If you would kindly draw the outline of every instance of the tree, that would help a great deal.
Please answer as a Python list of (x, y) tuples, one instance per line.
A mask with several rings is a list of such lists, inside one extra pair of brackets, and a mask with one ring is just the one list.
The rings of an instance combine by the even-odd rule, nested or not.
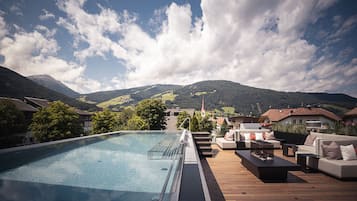
[[(190, 115), (185, 111), (182, 112), (178, 114), (180, 115), (177, 116), (177, 120), (176, 127), (179, 128), (179, 127), (186, 118), (190, 118)], [(184, 128), (188, 128), (189, 126), (189, 121), (187, 121), (181, 126)]]
[(25, 117), (23, 113), (24, 112), (19, 111), (16, 107), (11, 101), (5, 100), (0, 100), (0, 135), (3, 136), (7, 136), (15, 133), (22, 132), (26, 131), (26, 126)]
[(165, 114), (166, 106), (160, 101), (162, 100), (154, 99), (147, 99), (138, 103), (136, 107), (136, 114), (148, 123), (150, 131), (151, 130), (156, 130), (165, 129), (166, 125), (165, 118)]
[(206, 131), (211, 132), (213, 128), (213, 125), (211, 121), (207, 119), (209, 118), (206, 117), (202, 119), (201, 120), (199, 123), (199, 130), (202, 131)]
[(199, 131), (199, 123), (197, 118), (195, 114), (194, 114), (191, 121), (191, 129), (189, 129), (193, 132)]
[(130, 119), (129, 119), (127, 123), (127, 127), (125, 127), (129, 130), (145, 130), (149, 129), (149, 126), (147, 122), (140, 117), (136, 115), (135, 115)]
[(98, 112), (93, 115), (92, 120), (92, 133), (96, 134), (103, 133), (111, 132), (115, 130), (116, 124), (116, 118), (114, 114), (107, 109), (103, 110), (105, 111)]
[(42, 142), (63, 139), (72, 137), (76, 137), (83, 133), (83, 129), (79, 121), (79, 116), (74, 109), (60, 101), (56, 101), (51, 103), (48, 107), (43, 108), (34, 114), (30, 128), (34, 136), (38, 141)]
[(229, 131), (228, 126), (225, 120), (224, 120), (222, 124), (220, 129), (220, 133), (221, 135), (225, 135), (227, 131), (228, 132)]
[(118, 130), (123, 130), (127, 129), (128, 120), (132, 118), (134, 116), (134, 112), (131, 108), (127, 108), (120, 112), (116, 115), (116, 122), (115, 129)]

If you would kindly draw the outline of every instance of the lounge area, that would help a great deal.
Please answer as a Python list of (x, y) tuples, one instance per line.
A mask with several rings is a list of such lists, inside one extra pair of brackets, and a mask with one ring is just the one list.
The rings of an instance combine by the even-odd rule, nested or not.
[[(308, 135), (277, 140), (283, 136), (278, 134), (275, 137), (277, 141), (281, 142), (280, 146), (276, 147), (271, 144), (268, 149), (274, 152), (270, 161), (265, 158), (260, 160), (252, 156), (254, 152), (256, 142), (267, 144), (266, 140), (257, 139), (253, 140), (249, 138), (249, 147), (239, 147), (240, 132), (235, 131), (234, 140), (229, 139), (225, 141), (235, 141), (237, 146), (234, 148), (227, 148), (218, 143), (211, 146), (216, 152), (215, 156), (211, 158), (206, 158), (208, 164), (224, 196), (225, 200), (311, 200), (356, 200), (357, 194), (356, 188), (357, 184), (357, 149), (357, 137), (312, 132)], [(345, 151), (348, 147), (349, 151)]]
[[(357, 196), (356, 185), (357, 187), (357, 181), (344, 181), (321, 172), (313, 173), (309, 173), (301, 171), (289, 171), (287, 175), (287, 180), (282, 183), (267, 183), (258, 178), (247, 169), (241, 162), (241, 158), (236, 155), (234, 150), (224, 150), (216, 145), (213, 145), (213, 149), (218, 150), (216, 156), (211, 158), (206, 158), (208, 164), (224, 196), (225, 200), (237, 200), (241, 201), (258, 200), (328, 200), (355, 200)], [(281, 149), (275, 149), (274, 154), (278, 157), (296, 164), (296, 158), (284, 156)]]

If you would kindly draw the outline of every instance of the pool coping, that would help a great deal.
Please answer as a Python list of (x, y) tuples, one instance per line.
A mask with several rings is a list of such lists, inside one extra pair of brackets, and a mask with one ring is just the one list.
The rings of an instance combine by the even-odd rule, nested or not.
[(17, 151), (20, 151), (35, 148), (39, 148), (45, 146), (58, 144), (75, 141), (79, 140), (88, 139), (96, 137), (103, 137), (113, 135), (119, 135), (129, 133), (139, 133), (137, 132), (148, 133), (167, 132), (174, 132), (174, 131), (154, 130), (138, 130), (140, 131), (134, 130), (119, 130), (121, 131), (116, 131), (98, 134), (89, 135), (78, 137), (70, 138), (59, 140), (47, 142), (38, 143), (20, 146), (2, 149), (0, 149), (0, 154)]
[[(193, 200), (198, 201), (202, 200), (203, 201), (211, 201), (207, 183), (204, 174), (199, 155), (194, 142), (191, 132), (188, 132), (188, 139), (187, 143), (185, 147), (185, 155), (182, 174), (183, 179), (181, 181), (179, 196), (179, 201)], [(185, 181), (184, 177), (187, 173), (190, 177), (189, 181)], [(193, 180), (196, 182), (196, 186), (192, 185)], [(203, 191), (203, 198), (202, 196), (200, 191)], [(201, 186), (197, 186), (200, 182)], [(188, 188), (184, 188), (188, 186)]]

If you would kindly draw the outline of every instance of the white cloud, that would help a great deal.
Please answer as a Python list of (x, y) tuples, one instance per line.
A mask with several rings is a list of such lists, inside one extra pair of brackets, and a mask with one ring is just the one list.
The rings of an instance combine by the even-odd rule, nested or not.
[(357, 24), (357, 15), (354, 15), (348, 18), (348, 19), (344, 21), (340, 28), (330, 37), (332, 38), (337, 38), (341, 37), (345, 34), (352, 30)]
[(54, 20), (55, 16), (55, 15), (47, 10), (46, 9), (42, 9), (43, 15), (42, 13), (39, 17), (39, 19), (43, 21), (43, 20), (47, 20), (53, 18)]
[(96, 56), (100, 56), (104, 58), (106, 53), (112, 53), (116, 56), (122, 58), (126, 58), (125, 50), (120, 47), (120, 45), (110, 39), (109, 34), (119, 34), (122, 29), (122, 24), (119, 22), (128, 23), (131, 19), (128, 13), (126, 12), (120, 17), (113, 11), (109, 9), (106, 9), (100, 6), (101, 11), (100, 14), (90, 14), (84, 11), (82, 7), (85, 1), (72, 0), (64, 1), (58, 2), (58, 6), (62, 11), (66, 12), (68, 17), (67, 19), (61, 18), (58, 20), (57, 24), (64, 27), (74, 36), (75, 44), (77, 47), (79, 42), (83, 41), (87, 43), (90, 47), (74, 52), (75, 56), (83, 62), (87, 57)]
[[(58, 57), (57, 53), (60, 48), (54, 38), (57, 30), (38, 25), (33, 32), (27, 32), (18, 27), (16, 35), (6, 37), (6, 30), (0, 29), (1, 48), (0, 53), (5, 56), (5, 64), (27, 75), (40, 72), (52, 75), (74, 89), (83, 92), (94, 91), (102, 89), (123, 88), (161, 83), (174, 84), (186, 84), (209, 79), (225, 79), (256, 87), (290, 91), (336, 91), (355, 83), (356, 71), (356, 58), (346, 63), (330, 60), (328, 56), (316, 57), (317, 47), (303, 38), (306, 27), (316, 22), (323, 15), (323, 11), (335, 3), (334, 0), (289, 1), (281, 0), (259, 1), (247, 0), (235, 1), (201, 0), (202, 18), (192, 19), (191, 5), (178, 5), (174, 3), (168, 6), (155, 11), (154, 16), (149, 22), (154, 29), (154, 37), (147, 33), (140, 26), (135, 15), (126, 11), (119, 13), (99, 5), (99, 13), (89, 13), (84, 8), (85, 0), (64, 0), (57, 3), (58, 8), (65, 13), (65, 17), (59, 17), (56, 23), (73, 35), (74, 45), (74, 56), (78, 59), (79, 63), (64, 60)], [(107, 54), (113, 56), (126, 67), (125, 74), (111, 78), (111, 86), (84, 77), (87, 59), (96, 55), (106, 59)], [(356, 25), (356, 16), (352, 16), (343, 22), (340, 16), (335, 16), (333, 22), (336, 29), (335, 36), (341, 36), (351, 30)], [(43, 10), (41, 20), (54, 18), (53, 13)], [(330, 33), (319, 32), (321, 38), (328, 38)], [(0, 28), (6, 26), (0, 15)], [(349, 92), (357, 97), (357, 92)]]
[(2, 16), (0, 14), (0, 41), (7, 33), (6, 24)]
[(23, 16), (23, 13), (20, 7), (20, 4), (17, 3), (15, 4), (10, 7), (10, 11), (16, 14), (16, 15)]
[[(83, 77), (83, 73), (86, 67), (73, 62), (67, 61), (57, 56), (57, 52), (60, 48), (53, 37), (57, 30), (50, 30), (46, 27), (39, 25), (31, 32), (20, 31), (11, 36), (0, 37), (0, 55), (4, 56), (4, 62), (1, 64), (26, 76), (37, 74), (46, 74), (50, 75), (81, 92), (86, 92), (94, 90), (98, 90), (102, 87), (99, 82), (92, 80)], [(7, 27), (0, 16), (0, 18), (0, 27)]]
[[(90, 14), (83, 9), (84, 1), (68, 0), (60, 3), (59, 8), (67, 14), (67, 18), (61, 18), (57, 23), (67, 29), (74, 36), (77, 43), (82, 42), (87, 43), (88, 47), (77, 51), (75, 55), (82, 61), (89, 57), (97, 55), (104, 57), (108, 52), (126, 64), (126, 74), (119, 77), (114, 77), (111, 81), (116, 88), (124, 88), (159, 83), (182, 84), (188, 84), (198, 81), (210, 79), (224, 79), (258, 87), (289, 91), (335, 91), (344, 86), (348, 86), (356, 75), (355, 66), (352, 61), (348, 64), (342, 64), (337, 61), (328, 60), (324, 57), (317, 58), (315, 54), (318, 48), (304, 39), (303, 35), (307, 25), (314, 23), (322, 16), (322, 11), (333, 5), (336, 1), (282, 1), (278, 0), (266, 1), (229, 1), (201, 0), (202, 17), (193, 20), (190, 5), (178, 5), (173, 3), (165, 9), (166, 18), (161, 17), (163, 10), (158, 10), (150, 22), (160, 27), (153, 38), (136, 23), (136, 19), (126, 12), (118, 14), (112, 10), (101, 7), (100, 14)], [(354, 25), (354, 17), (344, 22), (341, 28), (345, 30)], [(110, 38), (109, 34), (116, 35), (119, 39)], [(163, 20), (161, 25), (157, 24), (158, 20)]]

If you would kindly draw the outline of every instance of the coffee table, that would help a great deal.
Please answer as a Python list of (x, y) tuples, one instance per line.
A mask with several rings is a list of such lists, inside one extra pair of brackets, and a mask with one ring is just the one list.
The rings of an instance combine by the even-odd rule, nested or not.
[(263, 160), (259, 159), (251, 154), (249, 150), (236, 150), (235, 153), (241, 158), (241, 162), (244, 167), (245, 167), (251, 172), (258, 178), (264, 181), (269, 182), (277, 182), (286, 181), (287, 177), (287, 172), (290, 171), (297, 171), (301, 170), (301, 169), (300, 165), (295, 164), (291, 162), (275, 156), (273, 160)]

